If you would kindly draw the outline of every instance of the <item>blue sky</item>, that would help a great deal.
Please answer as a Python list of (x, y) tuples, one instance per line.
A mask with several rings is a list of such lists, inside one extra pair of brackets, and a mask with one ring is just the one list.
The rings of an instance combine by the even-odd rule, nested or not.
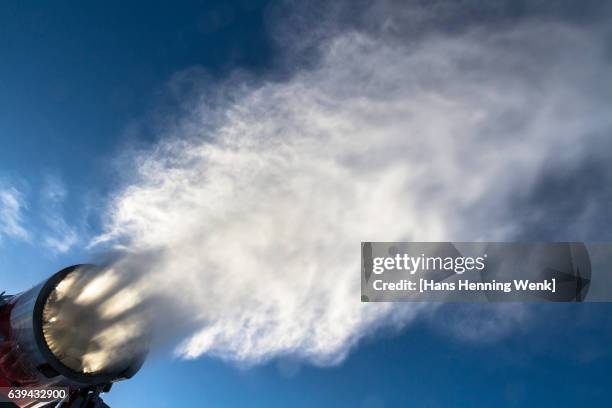
[[(164, 121), (180, 121), (192, 94), (208, 98), (239, 71), (249, 86), (271, 80), (260, 99), (248, 92), (238, 112), (251, 112), (243, 122), (254, 127), (249, 117), (283, 115), (258, 100), (284, 101), (304, 84), (319, 87), (333, 111), (337, 100), (389, 100), (405, 103), (405, 89), (392, 90), (381, 81), (382, 96), (371, 72), (356, 71), (355, 86), (339, 86), (333, 81), (347, 73), (337, 68), (337, 57), (347, 65), (371, 65), (373, 71), (401, 78), (392, 68), (404, 62), (381, 63), (372, 49), (354, 61), (347, 58), (371, 46), (344, 36), (335, 55), (316, 46), (343, 32), (363, 32), (384, 43), (419, 41), (431, 30), (452, 31), (475, 20), (488, 30), (534, 15), (537, 25), (552, 19), (564, 27), (543, 30), (566, 40), (569, 56), (584, 43), (581, 36), (572, 34), (576, 26), (600, 24), (595, 1), (578, 14), (576, 7), (490, 9), (475, 1), (484, 11), (444, 17), (444, 7), (429, 27), (403, 26), (400, 11), (397, 31), (380, 29), (387, 13), (404, 9), (392, 2), (368, 11), (317, 4), (314, 9), (252, 1), (159, 3), (155, 2), (115, 2), (85, 6), (76, 2), (3, 4), (0, 9), (0, 191), (14, 192), (21, 202), (20, 221), (28, 237), (0, 233), (0, 289), (13, 293), (33, 285), (65, 266), (95, 259), (97, 249), (87, 249), (90, 239), (108, 229), (108, 217), (120, 236), (144, 236), (151, 243), (156, 231), (129, 229), (121, 218), (108, 214), (109, 203), (135, 202), (140, 196), (125, 194), (135, 172), (128, 164), (178, 132)], [(134, 379), (117, 385), (104, 399), (112, 406), (298, 407), (331, 406), (374, 408), (408, 406), (610, 406), (612, 323), (609, 304), (525, 306), (520, 308), (450, 304), (394, 324), (397, 314), (381, 314), (391, 324), (356, 326), (360, 336), (340, 336), (337, 346), (275, 348), (266, 343), (251, 355), (258, 363), (248, 367), (232, 355), (231, 343), (205, 349), (193, 346), (201, 356), (187, 361), (175, 356), (170, 345), (156, 351)], [(457, 207), (458, 216), (467, 220), (447, 228), (448, 240), (493, 238), (609, 240), (612, 169), (609, 164), (610, 129), (597, 107), (611, 95), (609, 85), (592, 86), (610, 78), (600, 71), (604, 60), (589, 49), (580, 55), (589, 67), (578, 71), (556, 41), (551, 54), (559, 69), (541, 72), (520, 60), (507, 72), (496, 62), (504, 56), (482, 56), (498, 46), (468, 47), (468, 40), (427, 43), (426, 49), (473, 50), (485, 68), (475, 70), (478, 79), (515, 101), (557, 103), (556, 94), (576, 97), (570, 112), (580, 112), (588, 123), (578, 126), (586, 153), (578, 158), (560, 155), (559, 162), (542, 154), (517, 165), (539, 173), (523, 190), (513, 177), (498, 183), (486, 181), (483, 188), (507, 204), (492, 198), (491, 205)], [(529, 137), (510, 148), (533, 144), (533, 152), (550, 142), (537, 137), (529, 115), (492, 97), (495, 124), (507, 121), (513, 126), (494, 127), (499, 134), (519, 126)], [(448, 100), (460, 93), (471, 110), (479, 87), (455, 87), (455, 81), (427, 77), (417, 65), (409, 65), (429, 88), (449, 86)], [(511, 80), (514, 68), (542, 88), (532, 94), (519, 79), (514, 95), (487, 73), (491, 70)], [(362, 128), (385, 127), (392, 121), (413, 132), (401, 119), (391, 114), (382, 121), (363, 114), (356, 117)], [(438, 202), (440, 181), (424, 188), (436, 217), (450, 216)], [(373, 145), (366, 175), (395, 174), (374, 172), (378, 156), (395, 157)], [(542, 80), (551, 72), (575, 80), (575, 89)], [(538, 133), (561, 132), (548, 122), (548, 112), (539, 112)], [(395, 221), (403, 227), (420, 227), (425, 241), (437, 235), (416, 221), (403, 222), (400, 215)], [(418, 119), (431, 99), (417, 96), (409, 111)], [(586, 34), (607, 39), (608, 63), (611, 37), (605, 27)], [(452, 121), (452, 104), (429, 107), (434, 115), (444, 111)], [(49, 243), (67, 236), (75, 237), (64, 251)], [(156, 192), (145, 179), (136, 192)], [(331, 364), (326, 352), (348, 356)], [(161, 242), (180, 256), (179, 244)], [(341, 162), (358, 160), (358, 152), (352, 151)], [(509, 40), (508, 53), (523, 40)], [(182, 281), (177, 278), (174, 290), (180, 297)], [(449, 184), (447, 201), (456, 199)], [(350, 144), (340, 144), (340, 151), (355, 148)], [(358, 296), (342, 305), (351, 309)], [(312, 117), (328, 117), (317, 108)], [(289, 130), (297, 121), (277, 126)], [(419, 93), (416, 82), (405, 88)], [(562, 189), (572, 200), (557, 197)], [(397, 143), (394, 135), (379, 139)], [(130, 213), (127, 221), (143, 222)], [(449, 141), (429, 144), (430, 150)], [(178, 193), (201, 192), (193, 187)], [(504, 208), (508, 221), (495, 208)], [(308, 108), (309, 99), (296, 101)], [(504, 153), (494, 161), (505, 163)], [(491, 171), (509, 172), (502, 166)], [(405, 64), (413, 64), (408, 52)]]

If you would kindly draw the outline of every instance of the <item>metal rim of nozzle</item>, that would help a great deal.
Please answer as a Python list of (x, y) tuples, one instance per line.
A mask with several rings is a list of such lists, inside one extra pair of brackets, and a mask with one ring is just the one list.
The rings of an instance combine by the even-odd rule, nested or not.
[(40, 291), (35, 303), (33, 319), (34, 327), (34, 336), (40, 351), (51, 366), (55, 370), (60, 374), (73, 381), (87, 385), (91, 385), (108, 383), (130, 378), (140, 369), (144, 361), (145, 356), (137, 356), (128, 366), (125, 370), (115, 373), (88, 373), (80, 372), (68, 367), (59, 360), (51, 350), (45, 339), (43, 331), (43, 310), (49, 296), (59, 283), (71, 273), (77, 270), (83, 269), (88, 270), (94, 270), (98, 267), (92, 264), (78, 264), (62, 269), (47, 280)]

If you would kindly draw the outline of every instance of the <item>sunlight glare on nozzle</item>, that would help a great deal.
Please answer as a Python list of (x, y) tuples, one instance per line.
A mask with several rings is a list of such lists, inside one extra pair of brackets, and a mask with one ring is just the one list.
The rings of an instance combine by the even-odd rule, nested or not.
[(141, 303), (142, 299), (138, 290), (131, 288), (125, 288), (113, 296), (103, 304), (99, 308), (100, 315), (104, 318), (108, 319), (112, 319), (123, 313), (128, 311)]
[(116, 285), (119, 279), (114, 269), (110, 269), (94, 279), (93, 279), (87, 284), (75, 300), (75, 303), (83, 305), (87, 305), (96, 301), (103, 297), (110, 290)]

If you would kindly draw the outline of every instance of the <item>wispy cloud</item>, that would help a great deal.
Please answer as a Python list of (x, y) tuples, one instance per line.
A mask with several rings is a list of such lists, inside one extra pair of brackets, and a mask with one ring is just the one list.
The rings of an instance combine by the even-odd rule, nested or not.
[(41, 234), (41, 243), (50, 250), (55, 253), (65, 253), (78, 243), (79, 238), (75, 228), (69, 225), (64, 216), (64, 204), (68, 194), (68, 190), (62, 179), (56, 175), (52, 176), (48, 175), (41, 190), (41, 214), (42, 220), (45, 226), (45, 232)]
[(3, 238), (9, 238), (23, 240), (27, 240), (31, 237), (24, 225), (24, 212), (26, 205), (21, 192), (13, 187), (0, 187), (0, 241)]
[[(79, 236), (76, 228), (68, 223), (75, 221), (73, 216), (69, 222), (65, 217), (64, 208), (68, 193), (68, 189), (60, 177), (47, 175), (35, 197), (39, 199), (31, 207), (32, 193), (26, 194), (23, 190), (16, 187), (11, 183), (4, 181), (0, 186), (0, 239), (24, 241), (31, 245), (39, 246), (53, 254), (64, 253), (74, 247), (79, 241)], [(21, 185), (27, 186), (21, 181)]]
[[(109, 209), (107, 229), (95, 242), (120, 242), (132, 251), (159, 251), (159, 261), (146, 269), (147, 287), (176, 288), (187, 313), (181, 319), (190, 320), (196, 327), (177, 352), (188, 359), (207, 353), (238, 361), (257, 362), (289, 352), (322, 364), (340, 361), (357, 341), (380, 326), (403, 327), (429, 305), (361, 304), (359, 294), (359, 242), (371, 240), (505, 240), (520, 235), (524, 225), (515, 208), (517, 198), (528, 196), (545, 173), (573, 169), (611, 146), (601, 135), (612, 130), (609, 102), (612, 75), (598, 36), (560, 23), (526, 23), (504, 28), (481, 28), (451, 35), (440, 33), (413, 41), (391, 41), (373, 32), (348, 31), (336, 34), (320, 46), (321, 58), (314, 68), (301, 70), (285, 81), (250, 86), (226, 84), (227, 102), (213, 105), (198, 101), (177, 128), (171, 129), (160, 144), (137, 157), (135, 182), (118, 192)], [(495, 336), (499, 318), (488, 316), (479, 333)], [(510, 323), (521, 324), (519, 316)]]

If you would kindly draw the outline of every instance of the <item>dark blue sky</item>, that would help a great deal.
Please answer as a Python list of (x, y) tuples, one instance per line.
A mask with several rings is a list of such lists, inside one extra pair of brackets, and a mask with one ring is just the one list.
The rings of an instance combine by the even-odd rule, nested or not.
[[(241, 68), (255, 77), (269, 74), (282, 65), (278, 43), (270, 34), (280, 15), (264, 2), (243, 0), (238, 2), (216, 1), (186, 2), (108, 2), (85, 5), (81, 2), (15, 2), (0, 5), (0, 181), (18, 186), (26, 195), (31, 226), (36, 230), (43, 222), (41, 216), (48, 204), (40, 193), (50, 178), (62, 179), (72, 199), (61, 210), (80, 232), (90, 234), (97, 229), (96, 202), (102, 201), (122, 177), (121, 170), (107, 164), (132, 145), (148, 145), (156, 138), (143, 123), (154, 110), (178, 102), (168, 98), (167, 84), (174, 73), (197, 66), (205, 70), (213, 83)], [(542, 407), (611, 406), (612, 362), (612, 309), (608, 304), (532, 306), (531, 318), (516, 332), (495, 341), (462, 341), (447, 333), (434, 318), (425, 317), (401, 332), (384, 332), (368, 337), (337, 367), (316, 367), (287, 356), (249, 369), (208, 357), (186, 362), (161, 352), (156, 353), (133, 380), (120, 384), (105, 398), (112, 407), (298, 407), (329, 406), (373, 408), (415, 406), (423, 407), (527, 406)], [(86, 261), (90, 254), (81, 246), (62, 254), (46, 253), (36, 242), (36, 236), (29, 242), (3, 240), (0, 246), (0, 288), (14, 292), (36, 283), (65, 265)], [(449, 305), (447, 319), (459, 318), (453, 309), (465, 306)]]
[[(242, 67), (257, 71), (265, 68), (269, 62), (271, 44), (267, 35), (264, 2), (248, 1), (235, 4), (208, 1), (187, 3), (177, 8), (164, 2), (101, 3), (83, 8), (72, 2), (42, 5), (4, 4), (0, 16), (0, 42), (4, 57), (0, 72), (2, 79), (0, 107), (3, 127), (1, 161), (9, 169), (20, 167), (21, 162), (36, 163), (36, 167), (29, 170), (34, 173), (47, 167), (64, 169), (73, 175), (85, 178), (100, 157), (112, 154), (124, 135), (124, 128), (154, 106), (163, 91), (163, 87), (173, 73), (194, 66), (202, 66), (213, 78), (225, 76), (230, 70)], [(83, 169), (82, 162), (88, 162), (87, 168)]]

